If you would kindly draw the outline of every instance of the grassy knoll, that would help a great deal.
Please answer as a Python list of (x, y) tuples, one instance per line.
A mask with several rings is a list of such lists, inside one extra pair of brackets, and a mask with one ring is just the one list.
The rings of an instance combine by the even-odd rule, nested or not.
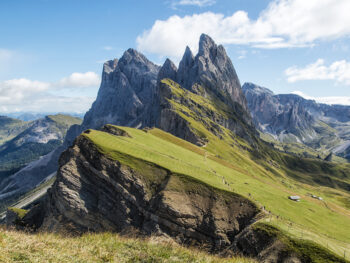
[(0, 262), (77, 262), (154, 262), (222, 262), (243, 263), (256, 262), (250, 259), (242, 258), (224, 259), (216, 257), (191, 249), (185, 249), (169, 241), (153, 238), (145, 239), (120, 237), (116, 234), (107, 233), (97, 234), (86, 234), (80, 237), (72, 237), (55, 234), (42, 233), (36, 234), (27, 234), (22, 232), (0, 229)]

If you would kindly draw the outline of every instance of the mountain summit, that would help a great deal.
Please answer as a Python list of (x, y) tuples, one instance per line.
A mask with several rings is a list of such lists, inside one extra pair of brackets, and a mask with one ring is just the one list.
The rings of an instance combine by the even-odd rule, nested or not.
[(189, 47), (187, 46), (175, 78), (173, 73), (172, 77), (169, 75), (168, 77), (172, 79), (188, 90), (192, 90), (192, 87), (196, 82), (204, 86), (221, 98), (222, 101), (229, 102), (227, 96), (234, 102), (239, 104), (244, 110), (248, 110), (246, 101), (241, 89), (241, 85), (233, 65), (224, 48), (222, 45), (216, 45), (215, 43), (208, 35), (202, 34), (200, 38), (199, 45), (198, 54), (194, 57)]

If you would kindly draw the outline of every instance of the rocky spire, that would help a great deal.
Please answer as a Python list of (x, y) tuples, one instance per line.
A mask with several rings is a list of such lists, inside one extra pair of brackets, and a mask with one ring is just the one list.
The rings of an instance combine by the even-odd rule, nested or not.
[(190, 75), (189, 76), (190, 71), (189, 70), (193, 67), (194, 63), (194, 57), (189, 47), (187, 46), (184, 54), (181, 61), (180, 62), (178, 71), (177, 76), (177, 82), (185, 88), (188, 89), (190, 89), (192, 85), (192, 81)]
[(115, 70), (118, 63), (118, 59), (112, 59), (114, 60), (110, 60), (104, 63), (103, 68), (103, 73), (107, 73), (107, 74), (114, 71)]
[(177, 69), (177, 68), (173, 62), (169, 59), (167, 58), (163, 65), (159, 71), (158, 78), (158, 80), (161, 80), (165, 78), (169, 78), (175, 81), (176, 81)]
[(150, 112), (152, 105), (152, 101), (155, 97), (158, 74), (160, 67), (148, 60), (144, 55), (133, 49), (128, 49), (119, 60), (108, 61), (104, 65), (104, 74), (98, 94), (97, 98), (92, 107), (85, 116), (82, 126), (85, 128), (99, 128), (107, 123), (117, 123), (120, 125), (125, 125), (135, 127), (141, 127), (150, 125)]
[(227, 102), (231, 101), (237, 103), (242, 107), (244, 111), (248, 111), (246, 101), (242, 91), (240, 82), (230, 59), (227, 55), (224, 47), (220, 45), (216, 45), (214, 41), (207, 34), (202, 34), (200, 38), (198, 53), (194, 59), (191, 50), (187, 47), (184, 55), (180, 63), (177, 78), (177, 82), (187, 89), (191, 90), (193, 84), (198, 83), (219, 96), (221, 100)]
[(218, 48), (217, 47), (217, 46), (213, 40), (212, 38), (205, 34), (200, 35), (199, 48), (198, 55), (201, 56), (208, 56), (210, 51), (210, 50)]

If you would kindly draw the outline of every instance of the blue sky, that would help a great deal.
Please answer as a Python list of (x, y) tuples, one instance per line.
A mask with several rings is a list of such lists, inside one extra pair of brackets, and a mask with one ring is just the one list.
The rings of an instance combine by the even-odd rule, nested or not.
[(178, 62), (187, 44), (195, 53), (200, 33), (208, 33), (217, 42), (224, 45), (236, 69), (242, 84), (249, 81), (269, 88), (276, 93), (286, 93), (295, 92), (322, 102), (350, 104), (350, 19), (346, 10), (350, 10), (350, 1), (346, 0), (215, 0), (130, 0), (126, 1), (118, 0), (0, 0), (0, 113), (20, 111), (53, 112), (83, 112), (88, 110), (97, 93), (103, 61), (120, 57), (124, 51), (130, 47), (138, 49), (154, 62), (160, 64), (168, 57)]

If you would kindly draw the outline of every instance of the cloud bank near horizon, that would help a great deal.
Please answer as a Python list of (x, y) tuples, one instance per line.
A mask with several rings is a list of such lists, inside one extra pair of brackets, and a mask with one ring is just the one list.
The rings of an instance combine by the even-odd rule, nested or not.
[(76, 72), (56, 82), (45, 82), (23, 78), (7, 80), (0, 82), (0, 112), (4, 113), (11, 112), (39, 112), (44, 110), (45, 108), (47, 112), (73, 112), (82, 113), (88, 110), (95, 98), (84, 96), (69, 96), (59, 95), (65, 90), (70, 90), (79, 89), (80, 91), (89, 88), (98, 87), (101, 81), (99, 76), (94, 72), (88, 72), (82, 73)]

